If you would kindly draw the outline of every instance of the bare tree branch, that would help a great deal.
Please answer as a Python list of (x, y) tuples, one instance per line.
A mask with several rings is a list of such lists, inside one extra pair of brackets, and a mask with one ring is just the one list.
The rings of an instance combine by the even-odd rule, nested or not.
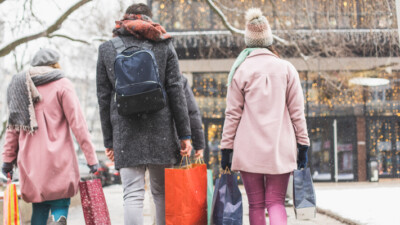
[(67, 39), (71, 41), (78, 42), (85, 44), (90, 45), (90, 43), (88, 41), (80, 39), (73, 38), (69, 36), (61, 34), (51, 34), (53, 35), (49, 35), (48, 38), (54, 38), (56, 37), (63, 38)]
[(34, 12), (33, 7), (33, 0), (30, 0), (30, 12), (32, 17), (36, 19), (37, 22), (41, 25), (42, 25), (45, 23), (38, 17), (37, 16)]
[(0, 0), (0, 4), (4, 2), (6, 0)]
[(62, 24), (68, 17), (70, 15), (79, 8), (92, 0), (81, 0), (75, 4), (60, 16), (56, 21), (56, 22), (51, 25), (46, 29), (38, 33), (20, 38), (10, 43), (4, 47), (0, 49), (0, 57), (2, 57), (8, 54), (17, 47), (22, 44), (42, 37), (48, 37), (54, 32), (60, 29)]
[(7, 121), (6, 119), (2, 121), (1, 125), (0, 136), (0, 140), (1, 140), (5, 133), (7, 129)]
[(244, 35), (245, 32), (242, 30), (236, 28), (231, 25), (228, 20), (224, 14), (215, 4), (212, 0), (206, 0), (207, 3), (211, 8), (221, 19), (225, 27), (230, 31), (235, 34), (240, 34)]
[[(238, 29), (231, 25), (228, 20), (224, 14), (213, 1), (214, 0), (206, 0), (207, 3), (211, 8), (221, 19), (224, 25), (231, 33), (235, 34), (239, 34), (244, 35), (245, 31)], [(303, 54), (303, 53), (297, 43), (290, 41), (285, 40), (275, 35), (273, 35), (273, 38), (278, 42), (282, 44), (287, 46), (291, 46), (295, 47), (298, 52), (305, 62), (306, 61), (307, 61), (309, 57)]]

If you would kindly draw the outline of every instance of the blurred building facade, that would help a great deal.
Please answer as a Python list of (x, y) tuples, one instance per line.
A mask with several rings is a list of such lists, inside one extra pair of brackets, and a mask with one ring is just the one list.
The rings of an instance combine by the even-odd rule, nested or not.
[[(334, 135), (333, 122), (337, 120), (338, 179), (344, 181), (363, 181), (368, 179), (368, 162), (375, 159), (379, 161), (379, 177), (384, 178), (400, 178), (400, 51), (394, 0), (383, 1), (361, 0), (338, 0), (332, 1), (308, 0), (304, 1), (288, 0), (242, 0), (238, 1), (214, 0), (215, 4), (221, 9), (231, 24), (237, 28), (244, 29), (245, 24), (244, 13), (249, 7), (260, 7), (270, 22), (274, 34), (290, 42), (296, 43), (300, 52), (295, 45), (286, 45), (275, 42), (275, 46), (281, 57), (291, 62), (298, 69), (303, 85), (308, 126), (311, 141), (310, 160), (309, 164), (316, 181), (334, 181)], [(210, 166), (217, 172), (220, 157), (218, 149), (221, 136), (224, 118), (227, 75), (236, 57), (245, 46), (243, 37), (239, 35), (232, 35), (225, 27), (216, 13), (207, 5), (206, 1), (194, 0), (172, 0), (167, 2), (159, 0), (148, 0), (148, 5), (152, 7), (154, 20), (161, 23), (174, 37), (174, 42), (180, 61), (182, 73), (189, 78), (202, 114), (207, 144), (206, 159)], [(381, 78), (386, 82), (361, 85), (356, 82), (349, 82), (355, 78)]]

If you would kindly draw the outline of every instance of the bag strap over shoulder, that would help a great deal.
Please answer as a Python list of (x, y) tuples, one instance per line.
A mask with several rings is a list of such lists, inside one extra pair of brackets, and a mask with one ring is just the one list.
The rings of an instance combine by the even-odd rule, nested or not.
[(116, 37), (112, 39), (111, 40), (111, 41), (118, 54), (122, 53), (125, 49), (126, 48), (125, 45), (120, 37)]
[(147, 50), (151, 50), (153, 49), (153, 45), (148, 41), (147, 40), (141, 43), (140, 44), (139, 46), (135, 45), (127, 47), (126, 47), (124, 43), (120, 37), (116, 37), (112, 39), (111, 40), (111, 41), (118, 54), (122, 53), (123, 51), (132, 47), (137, 47), (142, 48)]
[(142, 48), (148, 50), (152, 50), (153, 49), (153, 45), (148, 41), (147, 40), (142, 43)]

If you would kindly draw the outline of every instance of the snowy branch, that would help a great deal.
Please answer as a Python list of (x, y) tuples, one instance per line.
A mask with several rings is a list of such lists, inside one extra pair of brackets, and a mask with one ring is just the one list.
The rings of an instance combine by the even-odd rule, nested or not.
[[(238, 29), (231, 25), (225, 15), (212, 0), (206, 0), (207, 3), (215, 13), (219, 16), (222, 21), (224, 25), (231, 33), (244, 35), (245, 31), (243, 30)], [(287, 46), (291, 46), (295, 47), (298, 52), (303, 59), (303, 60), (307, 61), (309, 57), (303, 54), (298, 44), (292, 41), (288, 41), (281, 38), (275, 35), (273, 35), (274, 40), (282, 44)]]
[(4, 2), (6, 0), (0, 0), (0, 4)]
[(207, 3), (215, 13), (219, 14), (218, 15), (221, 19), (225, 27), (233, 33), (240, 34), (244, 35), (245, 32), (242, 30), (236, 28), (231, 25), (228, 20), (224, 14), (215, 4), (212, 0), (206, 0)]
[(78, 42), (85, 44), (90, 45), (90, 42), (89, 42), (85, 40), (73, 38), (67, 35), (59, 34), (52, 34), (54, 35), (49, 35), (48, 38), (57, 38), (55, 37), (67, 39), (71, 41)]
[(18, 39), (1, 48), (0, 51), (0, 57), (7, 55), (17, 47), (22, 44), (42, 37), (47, 37), (51, 36), (51, 34), (60, 29), (63, 23), (68, 17), (70, 15), (79, 8), (92, 0), (81, 0), (75, 4), (60, 16), (54, 23), (44, 30), (38, 33), (26, 36)]

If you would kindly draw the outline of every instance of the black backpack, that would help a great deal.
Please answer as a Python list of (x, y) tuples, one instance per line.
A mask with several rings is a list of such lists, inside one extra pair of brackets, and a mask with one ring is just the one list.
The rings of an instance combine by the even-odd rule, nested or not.
[(153, 113), (163, 109), (166, 105), (166, 96), (164, 88), (160, 81), (157, 63), (150, 43), (146, 42), (142, 42), (141, 46), (132, 46), (126, 47), (121, 38), (117, 37), (111, 40), (112, 43), (117, 52), (114, 64), (115, 82), (115, 100), (117, 104), (118, 113), (123, 116), (129, 116), (133, 115)]

